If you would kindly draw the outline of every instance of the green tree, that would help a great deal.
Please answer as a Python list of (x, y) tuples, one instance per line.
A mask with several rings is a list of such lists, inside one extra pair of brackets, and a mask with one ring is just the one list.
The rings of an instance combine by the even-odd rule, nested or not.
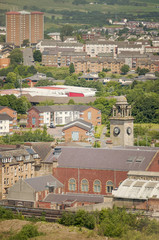
[(23, 46), (28, 47), (29, 45), (29, 39), (24, 39), (22, 45)]
[(6, 82), (9, 83), (13, 83), (14, 84), (17, 78), (15, 73), (13, 72), (9, 72), (7, 75)]
[(74, 64), (72, 62), (69, 66), (69, 70), (70, 74), (74, 73), (75, 71)]
[(65, 25), (61, 28), (60, 35), (62, 42), (64, 38), (64, 36), (72, 36), (73, 34), (73, 32), (74, 28), (70, 25), (66, 24), (68, 25)]
[(139, 75), (144, 75), (149, 72), (149, 70), (145, 68), (142, 68), (138, 67), (136, 71)]
[(42, 55), (40, 51), (41, 50), (35, 50), (33, 54), (34, 60), (34, 61), (41, 62), (42, 60)]
[(29, 74), (33, 74), (33, 75), (37, 73), (37, 70), (36, 69), (33, 65), (29, 67), (28, 68), (27, 70)]
[(68, 103), (68, 105), (74, 105), (75, 103), (73, 99), (70, 99)]
[(16, 48), (13, 50), (11, 51), (13, 52), (11, 52), (9, 57), (11, 61), (11, 64), (21, 64), (23, 61), (23, 55), (21, 50)]
[(128, 73), (130, 69), (131, 68), (127, 65), (125, 64), (121, 67), (120, 71), (121, 69), (121, 71), (124, 75)]
[(101, 72), (97, 74), (99, 75), (98, 76), (101, 78), (105, 78), (106, 76), (105, 72)]

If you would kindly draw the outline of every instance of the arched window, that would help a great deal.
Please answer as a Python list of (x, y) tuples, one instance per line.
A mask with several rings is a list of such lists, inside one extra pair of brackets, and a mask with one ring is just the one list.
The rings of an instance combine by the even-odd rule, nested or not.
[(70, 179), (69, 180), (69, 190), (71, 191), (75, 191), (76, 189), (76, 180), (72, 178)]
[(107, 193), (111, 193), (113, 189), (113, 182), (111, 181), (107, 181), (106, 186), (106, 191)]
[(94, 192), (98, 193), (101, 192), (101, 182), (99, 180), (95, 180), (94, 183), (93, 188)]
[(83, 179), (81, 182), (81, 191), (84, 192), (88, 192), (89, 188), (89, 184), (87, 179)]

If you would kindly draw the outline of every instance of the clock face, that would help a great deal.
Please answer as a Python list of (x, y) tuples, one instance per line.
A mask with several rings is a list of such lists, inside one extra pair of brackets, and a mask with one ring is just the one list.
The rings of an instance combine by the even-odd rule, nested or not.
[(128, 127), (127, 129), (127, 133), (129, 136), (132, 132), (132, 131), (131, 127)]
[(113, 132), (115, 136), (118, 136), (120, 133), (120, 128), (119, 127), (115, 127)]

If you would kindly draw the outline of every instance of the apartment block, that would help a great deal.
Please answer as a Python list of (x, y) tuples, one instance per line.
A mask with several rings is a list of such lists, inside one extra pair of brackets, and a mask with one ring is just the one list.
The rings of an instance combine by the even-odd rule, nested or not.
[(27, 122), (28, 122), (27, 126), (30, 127), (43, 127), (44, 125), (48, 126), (52, 123), (55, 125), (64, 125), (79, 118), (93, 124), (93, 126), (100, 125), (101, 125), (101, 111), (93, 107), (88, 106), (84, 105), (55, 105), (51, 106), (40, 106), (32, 107), (28, 112), (28, 118)]
[(20, 11), (18, 12), (7, 12), (6, 15), (6, 42), (9, 43), (15, 44), (17, 46), (21, 46), (24, 40), (28, 39), (31, 44), (35, 44), (39, 41), (37, 40), (42, 40), (44, 37), (44, 14), (41, 12), (32, 12)]
[(14, 184), (20, 179), (24, 179), (31, 178), (35, 176), (35, 170), (34, 166), (35, 158), (37, 158), (37, 154), (34, 151), (30, 152), (30, 148), (27, 152), (27, 149), (22, 148), (19, 148), (15, 149), (4, 149), (0, 151), (0, 170), (1, 174), (0, 183), (0, 190), (1, 198), (3, 199), (5, 198), (7, 193), (8, 193), (8, 188), (12, 186)]
[(84, 59), (76, 59), (74, 63), (75, 68), (75, 72), (77, 73), (81, 72), (85, 73), (89, 71), (90, 72), (98, 73), (102, 71), (103, 68), (111, 69), (109, 70), (113, 73), (120, 73), (121, 71), (121, 67), (125, 64), (125, 60), (123, 59), (104, 58), (86, 58)]

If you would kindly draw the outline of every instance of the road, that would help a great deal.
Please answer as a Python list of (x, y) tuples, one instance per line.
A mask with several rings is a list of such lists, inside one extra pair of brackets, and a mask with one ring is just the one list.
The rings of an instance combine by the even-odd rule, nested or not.
[(26, 66), (30, 66), (34, 65), (33, 53), (32, 48), (24, 48), (23, 51), (23, 64)]

